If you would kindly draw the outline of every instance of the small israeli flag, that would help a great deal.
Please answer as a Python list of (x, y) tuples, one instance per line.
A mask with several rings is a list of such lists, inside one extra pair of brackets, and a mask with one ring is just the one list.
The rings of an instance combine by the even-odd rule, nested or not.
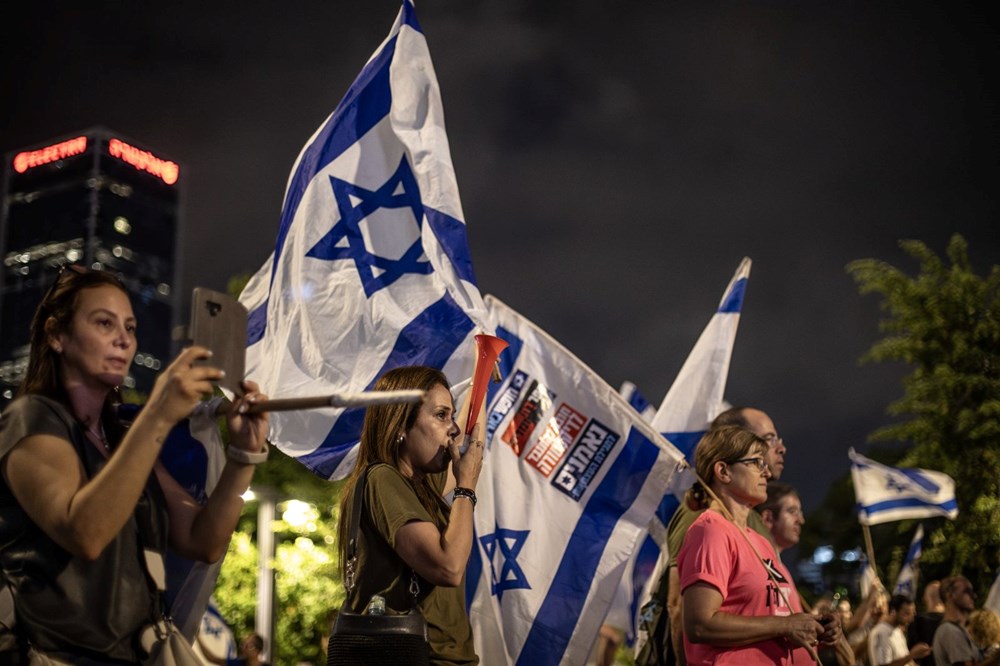
[(901, 520), (941, 516), (954, 519), (958, 513), (953, 479), (942, 472), (928, 470), (890, 467), (869, 459), (855, 452), (853, 448), (848, 451), (851, 462), (851, 474), (855, 490), (860, 524), (872, 525)]
[(902, 594), (914, 600), (917, 587), (919, 568), (919, 561), (922, 550), (922, 541), (924, 534), (922, 523), (917, 528), (908, 550), (907, 554), (896, 581), (893, 594)]

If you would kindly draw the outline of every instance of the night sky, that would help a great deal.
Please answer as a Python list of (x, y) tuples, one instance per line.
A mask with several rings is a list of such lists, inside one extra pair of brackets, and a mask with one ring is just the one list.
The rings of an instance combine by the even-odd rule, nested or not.
[[(625, 1), (421, 0), (416, 7), (435, 62), (479, 286), (529, 317), (616, 386), (628, 378), (658, 405), (712, 312), (743, 255), (754, 260), (727, 389), (727, 400), (769, 411), (790, 450), (784, 478), (799, 487), (807, 509), (816, 507), (832, 480), (849, 469), (845, 451), (886, 421), (884, 406), (901, 394), (902, 365), (859, 366), (858, 359), (878, 337), (878, 298), (861, 296), (843, 268), (854, 258), (879, 257), (912, 271), (916, 266), (896, 246), (900, 238), (922, 239), (940, 254), (952, 232), (964, 233), (980, 275), (998, 261), (998, 21), (952, 3), (785, 2), (679, 3)], [(397, 0), (353, 2), (39, 3), (0, 10), (0, 150), (10, 151), (95, 125), (105, 125), (181, 163), (185, 187), (182, 286), (223, 289), (230, 275), (255, 271), (271, 252), (288, 172), (302, 145), (335, 106), (396, 18)]]

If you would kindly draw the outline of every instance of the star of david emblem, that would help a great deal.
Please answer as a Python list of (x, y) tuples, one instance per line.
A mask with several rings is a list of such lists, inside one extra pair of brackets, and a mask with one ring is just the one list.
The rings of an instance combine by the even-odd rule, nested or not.
[[(491, 589), (491, 594), (498, 597), (498, 601), (502, 603), (503, 591), (515, 589), (532, 589), (516, 560), (531, 530), (517, 530), (503, 529), (498, 526), (494, 533), (480, 537), (480, 541), (490, 563), (492, 580)], [(497, 557), (502, 560), (499, 575), (497, 573)]]
[(909, 489), (909, 484), (905, 482), (901, 482), (891, 475), (886, 475), (886, 490), (894, 490), (898, 493), (901, 493)]
[(371, 191), (333, 176), (329, 178), (341, 219), (305, 254), (309, 257), (326, 260), (353, 260), (367, 297), (388, 286), (406, 274), (426, 275), (434, 270), (424, 255), (420, 234), (424, 212), (419, 190), (414, 176), (404, 155), (395, 172), (378, 189)]

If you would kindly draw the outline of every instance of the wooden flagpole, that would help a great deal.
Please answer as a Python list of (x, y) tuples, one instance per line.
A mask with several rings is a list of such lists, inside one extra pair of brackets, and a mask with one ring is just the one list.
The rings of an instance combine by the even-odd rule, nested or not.
[(879, 577), (875, 559), (873, 545), (869, 527), (867, 523), (861, 523), (863, 532), (869, 565), (871, 567), (876, 579), (879, 579)]

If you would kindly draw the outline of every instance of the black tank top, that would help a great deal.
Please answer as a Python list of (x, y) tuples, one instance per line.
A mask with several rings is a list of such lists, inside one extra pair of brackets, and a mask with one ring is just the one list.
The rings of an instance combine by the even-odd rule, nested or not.
[[(152, 473), (131, 519), (95, 561), (89, 562), (75, 557), (60, 547), (32, 522), (15, 499), (5, 481), (0, 476), (0, 569), (14, 588), (18, 627), (35, 647), (44, 652), (79, 656), (92, 663), (137, 662), (141, 659), (134, 639), (139, 629), (153, 621), (155, 602), (142, 560), (144, 547), (165, 553), (167, 538), (167, 515), (162, 492)], [(49, 434), (70, 441), (80, 457), (88, 478), (93, 478), (108, 460), (87, 441), (80, 425), (60, 403), (36, 394), (17, 399), (0, 416), (0, 461), (28, 434)]]

